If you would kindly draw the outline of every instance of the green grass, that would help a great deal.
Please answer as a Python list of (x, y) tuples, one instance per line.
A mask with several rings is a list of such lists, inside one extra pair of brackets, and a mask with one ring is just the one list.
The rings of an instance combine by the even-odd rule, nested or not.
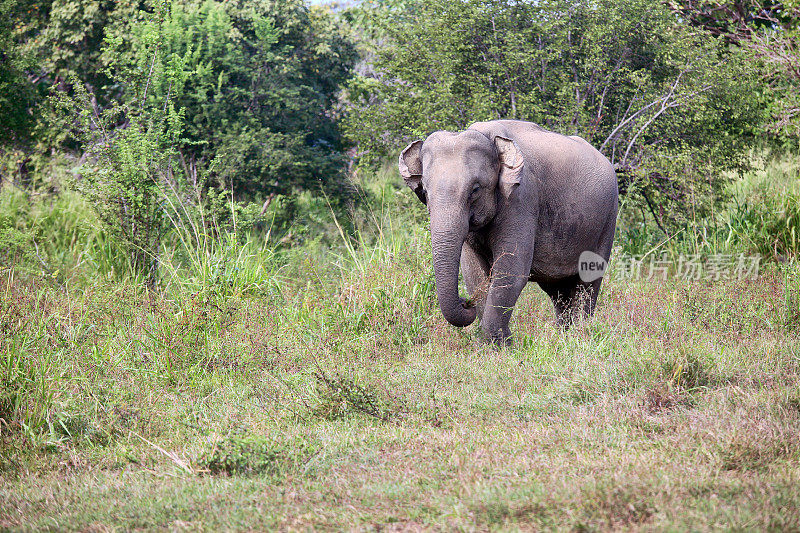
[(731, 186), (729, 202), (706, 219), (695, 220), (692, 226), (677, 230), (668, 236), (653, 228), (648, 216), (629, 206), (625, 210), (626, 200), (622, 200), (623, 209), (618, 226), (616, 242), (621, 252), (636, 256), (658, 251), (674, 258), (681, 254), (707, 256), (717, 254), (757, 254), (768, 260), (782, 261), (797, 255), (800, 245), (800, 158), (794, 154), (754, 156), (754, 165), (757, 169), (740, 178), (735, 178)]
[[(2, 330), (3, 414), (0, 486), (0, 526), (7, 529), (262, 528), (604, 529), (611, 528), (786, 528), (800, 524), (800, 417), (798, 379), (800, 344), (797, 335), (797, 264), (770, 268), (755, 282), (609, 282), (595, 320), (566, 334), (554, 328), (551, 306), (535, 286), (528, 287), (511, 323), (517, 340), (514, 348), (496, 351), (484, 344), (474, 326), (461, 331), (446, 324), (436, 310), (424, 232), (403, 236), (388, 234), (373, 247), (354, 247), (297, 277), (291, 271), (309, 267), (284, 263), (256, 290), (198, 291), (192, 282), (158, 295), (117, 283), (75, 288), (51, 280), (4, 274), (0, 322)], [(232, 287), (253, 287), (248, 277)]]
[[(377, 206), (354, 223), (362, 228), (354, 237), (330, 220), (340, 244), (330, 250), (312, 243), (288, 248), (258, 235), (209, 239), (183, 225), (163, 252), (160, 290), (148, 293), (142, 281), (108, 269), (120, 259), (93, 225), (62, 224), (76, 230), (71, 241), (49, 248), (41, 237), (58, 231), (53, 212), (82, 208), (67, 203), (29, 208), (18, 197), (2, 200), (29, 211), (22, 223), (14, 218), (15, 265), (0, 271), (0, 529), (128, 530), (133, 529), (396, 529), (533, 530), (542, 529), (795, 529), (800, 527), (800, 335), (800, 265), (791, 254), (782, 262), (767, 262), (757, 280), (681, 281), (658, 282), (611, 280), (605, 284), (595, 319), (564, 333), (555, 327), (550, 302), (534, 284), (526, 288), (513, 317), (514, 347), (497, 350), (485, 344), (476, 325), (461, 330), (448, 325), (437, 310), (424, 213), (409, 196), (372, 184)], [(37, 239), (42, 261), (24, 254), (30, 238)], [(708, 250), (730, 251), (718, 243)]]

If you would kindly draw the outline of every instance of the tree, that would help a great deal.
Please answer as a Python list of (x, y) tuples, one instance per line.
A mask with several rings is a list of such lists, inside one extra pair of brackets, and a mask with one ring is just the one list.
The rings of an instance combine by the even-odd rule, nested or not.
[[(33, 58), (19, 45), (17, 28), (18, 20), (13, 16), (0, 17), (0, 187), (5, 179), (15, 180), (14, 176), (24, 181), (27, 176), (28, 153), (32, 138), (32, 131), (36, 123), (37, 107), (43, 96), (27, 76), (27, 71), (33, 63)], [(0, 0), (0, 12), (11, 14), (21, 11), (26, 6), (22, 0)]]
[(622, 190), (632, 193), (628, 206), (646, 208), (665, 231), (695, 216), (702, 216), (721, 195), (726, 181), (724, 170), (743, 168), (747, 164), (746, 149), (761, 118), (762, 104), (753, 98), (758, 82), (736, 50), (726, 50), (706, 33), (686, 28), (667, 7), (644, 0), (545, 0), (541, 2), (462, 0), (454, 2), (436, 0), (403, 2), (371, 9), (371, 21), (380, 27), (384, 43), (377, 52), (373, 76), (356, 79), (349, 94), (354, 106), (347, 120), (347, 130), (365, 159), (378, 159), (396, 151), (407, 142), (438, 129), (463, 129), (474, 121), (507, 118), (530, 120), (561, 133), (581, 135), (605, 154), (617, 166)]
[(32, 186), (39, 167), (46, 167), (54, 152), (81, 152), (69, 133), (69, 127), (49, 113), (47, 102), (48, 91), (54, 87), (64, 93), (71, 90), (70, 79), (78, 79), (90, 91), (92, 103), (99, 110), (120, 101), (122, 87), (109, 78), (107, 70), (109, 63), (104, 54), (103, 39), (106, 32), (126, 33), (134, 23), (146, 15), (148, 11), (140, 9), (138, 0), (3, 0), (1, 27), (3, 56), (10, 59), (0, 66), (0, 78), (14, 77), (11, 86), (4, 84), (0, 98), (8, 98), (8, 102), (2, 102), (3, 115), (0, 121), (0, 166), (3, 172), (27, 186)]
[[(40, 88), (38, 99), (26, 108), (43, 111), (42, 96), (50, 89), (69, 96), (77, 96), (72, 80), (79, 80), (96, 114), (143, 98), (143, 91), (150, 102), (172, 101), (186, 118), (176, 157), (195, 191), (202, 197), (231, 193), (240, 201), (261, 201), (265, 208), (273, 198), (323, 186), (332, 199), (347, 197), (349, 190), (342, 179), (346, 165), (338, 123), (339, 114), (338, 89), (348, 77), (356, 56), (354, 45), (339, 28), (337, 20), (325, 8), (307, 8), (301, 0), (118, 0), (1, 0), (14, 5), (8, 23), (19, 52), (31, 60), (12, 74), (28, 88)], [(28, 152), (65, 152), (81, 158), (86, 147), (74, 141), (74, 116), (51, 117), (28, 120)], [(155, 56), (149, 53), (155, 23), (161, 36)], [(128, 115), (120, 114), (116, 127), (126, 127)], [(163, 11), (163, 21), (156, 23), (151, 15)], [(145, 56), (155, 60), (145, 65), (139, 60)], [(10, 71), (0, 70), (0, 83)], [(25, 118), (31, 115), (21, 111), (13, 116)]]
[(161, 84), (173, 85), (180, 81), (180, 71), (174, 68), (154, 69), (162, 54), (165, 20), (169, 12), (164, 5), (156, 4), (153, 13), (146, 14), (135, 53), (124, 58), (109, 52), (108, 81), (125, 87), (126, 100), (99, 106), (91, 85), (83, 83), (74, 73), (67, 79), (71, 92), (55, 91), (56, 103), (72, 121), (72, 133), (83, 151), (75, 186), (94, 208), (105, 228), (126, 251), (133, 272), (141, 276), (152, 289), (156, 282), (158, 260), (162, 239), (167, 229), (169, 189), (167, 185), (175, 182), (176, 150), (182, 131), (182, 113), (177, 110), (170, 93), (153, 98), (152, 87)]
[(800, 135), (800, 0), (788, 0), (781, 2), (770, 0), (673, 0), (669, 4), (672, 9), (686, 19), (692, 25), (706, 30), (727, 42), (746, 49), (762, 62), (762, 72), (765, 80), (771, 88), (770, 97), (772, 122), (769, 129), (774, 133), (783, 133), (798, 139)]
[[(13, 21), (10, 17), (1, 17), (0, 22), (0, 138), (5, 146), (17, 146), (25, 143), (29, 131), (33, 123), (30, 109), (35, 98), (34, 87), (28, 80), (25, 71), (30, 63), (30, 58), (25, 56), (16, 44), (14, 32)], [(0, 0), (0, 12), (7, 13), (16, 8), (17, 0)]]
[(130, 48), (132, 28), (160, 9), (169, 7), (162, 2), (153, 2), (148, 0), (17, 0), (17, 7), (12, 13), (18, 40), (22, 49), (36, 60), (27, 71), (32, 83), (68, 90), (71, 79), (77, 77), (91, 93), (101, 107), (119, 100), (122, 88), (111, 76), (108, 69), (115, 60), (108, 55), (109, 50), (104, 45), (106, 37), (113, 36), (121, 37)]
[[(300, 0), (216, 1), (215, 0), (174, 2), (164, 24), (164, 40), (161, 52), (152, 67), (155, 72), (172, 70), (175, 76), (156, 78), (147, 97), (156, 100), (169, 96), (187, 117), (178, 155), (185, 173), (196, 187), (211, 186), (232, 191), (237, 199), (269, 201), (277, 195), (288, 195), (323, 185), (334, 198), (344, 195), (342, 173), (344, 166), (343, 147), (337, 127), (337, 91), (349, 75), (355, 56), (354, 47), (339, 30), (333, 18), (321, 9), (307, 9)], [(135, 42), (142, 41), (136, 36), (150, 30), (146, 24), (134, 30)], [(125, 52), (125, 43), (120, 35), (112, 42)]]

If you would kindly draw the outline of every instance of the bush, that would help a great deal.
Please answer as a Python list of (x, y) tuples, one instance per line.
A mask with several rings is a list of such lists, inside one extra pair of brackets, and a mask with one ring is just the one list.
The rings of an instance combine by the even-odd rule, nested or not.
[(321, 390), (319, 403), (313, 411), (316, 416), (329, 420), (343, 418), (351, 414), (359, 414), (369, 416), (385, 422), (396, 416), (398, 408), (380, 392), (376, 392), (373, 387), (359, 384), (350, 377), (339, 374), (329, 375), (322, 371), (317, 371), (314, 375)]
[(279, 443), (267, 437), (255, 435), (240, 429), (209, 445), (199, 456), (196, 462), (201, 469), (211, 474), (284, 476), (296, 470), (309, 459), (316, 451), (315, 447), (303, 441), (298, 441), (287, 443)]

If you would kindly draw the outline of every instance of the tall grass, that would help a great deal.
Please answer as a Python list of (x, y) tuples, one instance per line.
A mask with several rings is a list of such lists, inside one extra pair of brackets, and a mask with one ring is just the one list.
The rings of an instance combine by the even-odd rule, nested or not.
[(56, 318), (47, 316), (40, 295), (36, 294), (31, 298), (32, 305), (18, 301), (12, 295), (11, 287), (14, 282), (13, 273), (7, 277), (0, 301), (0, 385), (0, 431), (17, 428), (29, 436), (34, 435), (45, 425), (54, 400), (55, 388), (60, 373), (55, 362), (59, 355), (43, 348), (46, 336), (50, 335)]
[(731, 199), (724, 209), (714, 212), (710, 218), (695, 220), (693, 225), (682, 229), (671, 235), (665, 235), (647, 221), (646, 217), (634, 212), (622, 212), (618, 228), (617, 243), (623, 253), (634, 256), (641, 256), (655, 249), (670, 256), (687, 255), (709, 256), (719, 254), (746, 254), (759, 255), (768, 261), (784, 261), (798, 256), (800, 252), (800, 160), (791, 156), (765, 158), (762, 162), (762, 168), (734, 181), (730, 191)]
[[(800, 266), (795, 259), (772, 263), (756, 282), (671, 280), (664, 283), (608, 281), (594, 320), (566, 332), (554, 327), (552, 305), (534, 286), (524, 291), (513, 318), (514, 348), (494, 351), (479, 337), (479, 327), (451, 328), (436, 309), (426, 212), (411, 194), (394, 186), (388, 173), (364, 186), (368, 193), (351, 222), (329, 212), (330, 242), (287, 247), (267, 231), (221, 231), (180, 209), (160, 253), (160, 286), (148, 293), (144, 281), (103, 274), (86, 258), (107, 253), (79, 237), (64, 256), (69, 266), (57, 277), (8, 265), (0, 276), (0, 527), (52, 527), (53, 520), (76, 527), (162, 528), (167, 524), (214, 529), (239, 524), (260, 529), (382, 527), (398, 519), (401, 527), (513, 529), (648, 527), (680, 530), (700, 522), (786, 526), (798, 517), (796, 482), (798, 452), (797, 329), (800, 318)], [(48, 257), (46, 240), (36, 240), (43, 259)]]
[(90, 206), (77, 194), (65, 191), (55, 196), (30, 193), (8, 186), (0, 190), (0, 267), (8, 268), (57, 277), (63, 281), (76, 275), (98, 279), (129, 280), (134, 276), (128, 257), (104, 230)]
[(178, 217), (178, 213), (169, 218), (173, 223), (169, 241), (163, 242), (159, 261), (160, 279), (164, 290), (168, 293), (196, 293), (213, 291), (220, 296), (243, 295), (265, 290), (274, 282), (278, 265), (276, 249), (277, 245), (270, 240), (270, 232), (260, 233), (256, 232), (242, 233), (235, 231), (225, 232), (211, 231), (200, 221), (193, 221), (187, 217)]
[[(426, 231), (427, 218), (423, 208), (403, 189), (396, 188), (396, 170), (389, 164), (374, 174), (366, 173), (357, 179), (362, 196), (359, 209), (346, 221), (336, 216), (323, 201), (309, 203), (308, 208), (316, 210), (314, 232), (325, 232), (325, 244), (320, 246), (323, 235), (306, 234), (306, 243), (298, 248), (277, 239), (269, 225), (263, 229), (236, 228), (233, 205), (230, 212), (234, 221), (233, 231), (221, 230), (202, 218), (202, 209), (189, 209), (173, 194), (163, 199), (171, 228), (161, 245), (158, 266), (162, 289), (194, 292), (214, 288), (244, 292), (260, 290), (274, 280), (282, 266), (313, 256), (319, 258), (332, 253), (343, 276), (354, 270), (364, 275), (372, 263), (388, 261), (403, 254), (409, 245), (428, 247)], [(800, 241), (800, 165), (793, 158), (771, 159), (762, 170), (749, 174), (734, 184), (730, 204), (712, 216), (667, 237), (634, 212), (623, 212), (618, 226), (617, 245), (622, 253), (637, 256), (652, 253), (674, 255), (757, 254), (769, 261), (783, 261), (799, 255)], [(141, 285), (124, 251), (104, 230), (89, 205), (73, 193), (66, 192), (54, 197), (32, 195), (8, 186), (0, 191), (0, 265), (18, 270), (48, 275), (62, 282), (94, 283), (99, 279), (131, 282), (135, 286)]]

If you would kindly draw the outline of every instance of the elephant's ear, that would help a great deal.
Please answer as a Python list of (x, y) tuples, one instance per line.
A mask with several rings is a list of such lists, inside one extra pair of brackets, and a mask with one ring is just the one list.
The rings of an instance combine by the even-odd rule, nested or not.
[(417, 140), (408, 145), (401, 153), (399, 159), (399, 171), (404, 180), (406, 185), (413, 190), (423, 204), (427, 203), (426, 195), (422, 185), (422, 170), (421, 149), (423, 144), (423, 140)]
[(509, 198), (512, 193), (521, 182), (524, 163), (523, 155), (519, 147), (515, 141), (499, 136), (495, 136), (494, 141), (498, 154), (501, 165), (498, 185), (505, 198)]

